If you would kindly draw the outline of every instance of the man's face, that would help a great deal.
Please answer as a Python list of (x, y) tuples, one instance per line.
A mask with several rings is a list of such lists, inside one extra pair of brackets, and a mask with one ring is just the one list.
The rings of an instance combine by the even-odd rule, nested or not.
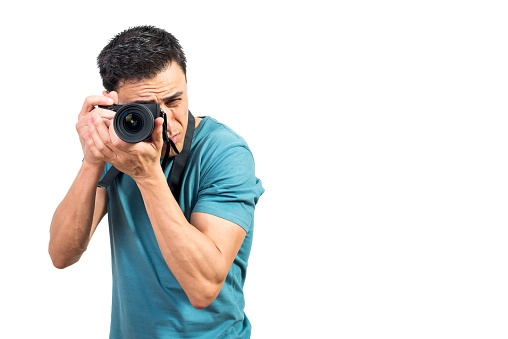
[[(117, 91), (119, 104), (137, 103), (148, 104), (159, 104), (161, 109), (167, 114), (167, 127), (168, 135), (175, 144), (178, 150), (181, 151), (183, 147), (185, 134), (187, 129), (188, 119), (188, 108), (187, 85), (185, 76), (179, 65), (174, 62), (169, 66), (151, 79), (146, 79), (135, 82), (125, 82)], [(172, 149), (170, 156), (176, 155)]]

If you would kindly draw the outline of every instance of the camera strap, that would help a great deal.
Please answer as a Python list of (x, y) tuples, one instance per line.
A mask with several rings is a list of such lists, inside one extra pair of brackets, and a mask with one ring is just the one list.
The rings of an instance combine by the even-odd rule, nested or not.
[[(188, 120), (187, 129), (184, 140), (184, 144), (182, 150), (178, 155), (174, 157), (173, 165), (170, 172), (169, 177), (169, 186), (172, 193), (176, 201), (178, 202), (180, 194), (184, 170), (187, 164), (188, 156), (189, 156), (195, 128), (195, 120), (193, 116), (189, 110), (188, 115)], [(168, 153), (168, 146), (166, 149), (166, 153)]]
[[(163, 113), (164, 122), (163, 127), (163, 138), (166, 143), (166, 150), (162, 165), (163, 171), (166, 168), (169, 157), (170, 147), (177, 153), (173, 160), (173, 165), (169, 177), (169, 186), (174, 198), (178, 201), (180, 193), (182, 181), (183, 172), (186, 166), (191, 147), (195, 126), (195, 120), (193, 115), (188, 110), (188, 123), (186, 133), (185, 135), (183, 148), (181, 152), (178, 151), (174, 143), (167, 135), (167, 117), (165, 113)], [(103, 178), (98, 184), (98, 187), (108, 188), (114, 180), (121, 172), (116, 168), (113, 165), (107, 172)]]
[(166, 148), (164, 157), (162, 165), (161, 165), (164, 171), (165, 170), (167, 162), (169, 158), (170, 150), (170, 146), (174, 150), (177, 155), (180, 154), (173, 141), (168, 137), (167, 132), (167, 114), (163, 111), (161, 109), (161, 114), (163, 118), (164, 122), (163, 123), (163, 132), (162, 137), (163, 135), (163, 141), (166, 142)]

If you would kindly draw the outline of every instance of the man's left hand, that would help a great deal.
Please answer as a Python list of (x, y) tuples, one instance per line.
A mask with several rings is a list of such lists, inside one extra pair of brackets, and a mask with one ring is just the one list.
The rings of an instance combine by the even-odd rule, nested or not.
[[(91, 136), (88, 140), (88, 145), (93, 151), (96, 157), (113, 165), (120, 171), (130, 176), (135, 180), (147, 178), (153, 175), (157, 171), (161, 171), (160, 162), (161, 153), (163, 146), (163, 140), (162, 136), (163, 130), (162, 126), (164, 122), (162, 117), (154, 120), (154, 127), (151, 138), (145, 141), (133, 144), (125, 142), (119, 138), (115, 131), (112, 123), (107, 124), (99, 115), (92, 113), (88, 124)], [(115, 92), (112, 92), (107, 95), (114, 99), (116, 104), (118, 100)]]

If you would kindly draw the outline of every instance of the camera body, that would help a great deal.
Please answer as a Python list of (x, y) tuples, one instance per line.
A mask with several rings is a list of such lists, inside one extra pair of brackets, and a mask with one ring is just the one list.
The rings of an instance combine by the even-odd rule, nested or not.
[(146, 104), (131, 103), (123, 105), (99, 106), (101, 108), (111, 110), (116, 112), (113, 121), (114, 130), (121, 140), (130, 143), (137, 143), (150, 138), (153, 131), (155, 118), (162, 117), (162, 115), (159, 104)]

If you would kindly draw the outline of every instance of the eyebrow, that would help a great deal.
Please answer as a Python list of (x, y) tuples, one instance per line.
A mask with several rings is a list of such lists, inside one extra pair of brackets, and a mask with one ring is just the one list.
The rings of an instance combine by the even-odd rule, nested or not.
[[(172, 95), (162, 99), (161, 102), (165, 102), (176, 99), (177, 98), (183, 94), (182, 90)], [(132, 103), (143, 104), (153, 104), (156, 103), (152, 100), (147, 101), (140, 100), (132, 102)]]

